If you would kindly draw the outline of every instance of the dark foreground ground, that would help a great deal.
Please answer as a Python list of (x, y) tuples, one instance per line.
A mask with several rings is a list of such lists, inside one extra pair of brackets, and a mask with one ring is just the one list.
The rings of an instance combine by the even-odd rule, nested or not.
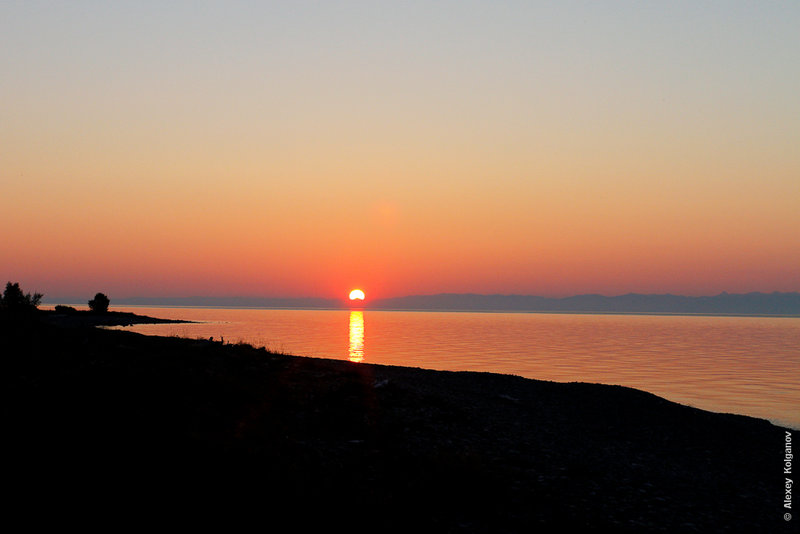
[(168, 520), (184, 525), (214, 520), (232, 524), (247, 518), (261, 530), (283, 532), (342, 527), (352, 531), (473, 532), (599, 531), (606, 527), (613, 532), (786, 532), (800, 522), (783, 520), (785, 430), (760, 419), (711, 413), (679, 405), (641, 391), (615, 386), (552, 383), (494, 374), (442, 372), (270, 354), (250, 347), (51, 324), (0, 317), (3, 352), (3, 486), (12, 493), (3, 506), (32, 525), (50, 517), (83, 524), (108, 516), (112, 529), (137, 520), (159, 525)]

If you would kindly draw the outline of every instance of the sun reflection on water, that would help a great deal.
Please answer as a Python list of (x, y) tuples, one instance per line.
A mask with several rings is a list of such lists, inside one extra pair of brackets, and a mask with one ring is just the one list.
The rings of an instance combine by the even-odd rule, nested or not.
[(349, 334), (349, 360), (353, 362), (361, 362), (364, 358), (364, 320), (362, 311), (350, 311)]

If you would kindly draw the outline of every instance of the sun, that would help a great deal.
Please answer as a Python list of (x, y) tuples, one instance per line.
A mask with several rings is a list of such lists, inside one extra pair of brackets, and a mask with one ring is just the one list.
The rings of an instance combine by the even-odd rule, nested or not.
[(361, 290), (359, 289), (355, 289), (350, 292), (349, 297), (350, 301), (360, 300), (364, 301), (365, 297), (365, 293)]

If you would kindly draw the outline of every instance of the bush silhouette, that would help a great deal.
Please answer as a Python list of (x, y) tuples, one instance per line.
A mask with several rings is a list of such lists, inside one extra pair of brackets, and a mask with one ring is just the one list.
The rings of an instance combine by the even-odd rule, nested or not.
[(88, 302), (88, 304), (91, 310), (96, 313), (103, 313), (107, 312), (109, 307), (110, 301), (108, 297), (102, 293), (97, 293), (94, 298)]
[(13, 284), (9, 281), (6, 285), (5, 291), (0, 299), (0, 305), (10, 311), (35, 310), (41, 302), (43, 295), (39, 293), (30, 294), (30, 293), (25, 294), (21, 289), (18, 282)]

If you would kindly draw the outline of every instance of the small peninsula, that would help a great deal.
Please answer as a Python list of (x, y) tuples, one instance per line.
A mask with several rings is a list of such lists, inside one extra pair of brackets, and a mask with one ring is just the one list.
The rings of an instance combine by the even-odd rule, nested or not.
[(156, 318), (137, 314), (130, 312), (108, 311), (100, 313), (89, 310), (79, 310), (71, 309), (65, 311), (57, 310), (38, 310), (40, 321), (53, 325), (64, 327), (123, 326), (138, 324), (192, 323), (192, 321)]

